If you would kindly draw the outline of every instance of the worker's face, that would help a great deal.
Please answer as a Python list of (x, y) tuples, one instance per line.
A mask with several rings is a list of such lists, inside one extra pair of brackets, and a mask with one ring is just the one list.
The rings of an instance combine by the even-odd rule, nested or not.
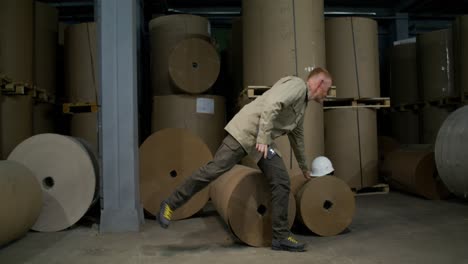
[(308, 83), (309, 89), (309, 100), (314, 100), (317, 102), (322, 103), (324, 98), (326, 97), (330, 88), (332, 84), (332, 80), (324, 75), (322, 74), (317, 75), (319, 76), (315, 76), (309, 79)]

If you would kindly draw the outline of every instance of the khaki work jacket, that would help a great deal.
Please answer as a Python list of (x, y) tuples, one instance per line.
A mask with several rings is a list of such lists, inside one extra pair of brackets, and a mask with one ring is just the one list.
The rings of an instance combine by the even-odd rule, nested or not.
[(270, 145), (281, 156), (276, 146), (273, 141), (280, 136), (287, 134), (291, 145), (299, 165), (302, 170), (307, 170), (304, 153), (304, 133), (303, 126), (305, 110), (307, 106), (307, 88), (306, 84), (302, 79), (293, 76), (289, 76), (281, 79), (262, 95), (243, 107), (235, 117), (226, 125), (225, 130), (239, 142), (248, 154), (252, 156), (256, 162), (261, 158), (261, 154), (256, 151), (256, 145), (257, 143)]

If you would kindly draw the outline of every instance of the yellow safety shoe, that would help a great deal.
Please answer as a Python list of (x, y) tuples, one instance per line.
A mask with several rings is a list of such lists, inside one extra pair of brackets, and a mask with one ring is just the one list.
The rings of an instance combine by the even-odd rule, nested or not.
[(164, 202), (161, 202), (158, 220), (162, 228), (168, 228), (169, 225), (172, 217), (173, 211), (167, 203), (168, 202), (162, 201)]

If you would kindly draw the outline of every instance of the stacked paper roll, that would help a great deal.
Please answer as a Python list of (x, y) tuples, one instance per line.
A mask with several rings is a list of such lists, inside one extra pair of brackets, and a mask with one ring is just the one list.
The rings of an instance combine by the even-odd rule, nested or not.
[[(158, 214), (161, 202), (170, 195), (180, 185), (197, 169), (204, 165), (213, 158), (209, 149), (201, 139), (186, 129), (176, 128), (167, 128), (154, 133), (144, 141), (140, 148), (140, 184), (141, 200), (145, 210), (154, 215)], [(187, 218), (196, 213), (204, 207), (209, 197), (209, 186), (191, 198), (186, 204), (174, 211), (173, 218), (175, 220)]]

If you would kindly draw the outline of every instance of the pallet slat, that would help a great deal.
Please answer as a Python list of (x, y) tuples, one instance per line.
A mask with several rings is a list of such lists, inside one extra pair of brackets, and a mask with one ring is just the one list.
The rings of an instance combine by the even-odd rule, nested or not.
[(91, 103), (85, 102), (87, 103), (64, 103), (62, 109), (63, 113), (69, 114), (80, 113), (86, 113), (90, 112), (95, 113), (98, 111), (99, 104), (98, 106), (96, 103)]

